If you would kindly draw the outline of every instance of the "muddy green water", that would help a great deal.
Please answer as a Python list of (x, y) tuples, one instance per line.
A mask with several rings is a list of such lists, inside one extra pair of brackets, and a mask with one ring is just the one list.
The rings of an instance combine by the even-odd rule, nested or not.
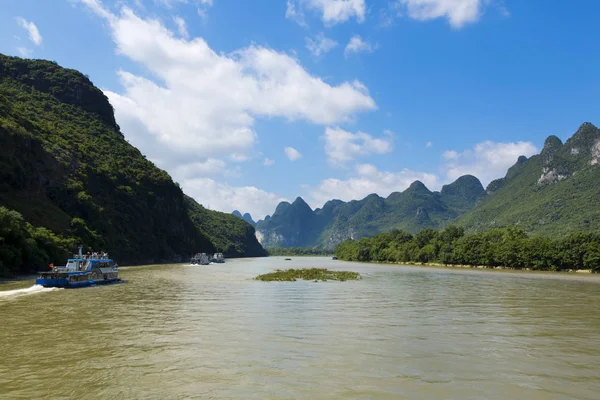
[[(170, 265), (124, 268), (119, 272), (128, 284), (71, 290), (38, 290), (31, 281), (0, 284), (0, 399), (486, 399), (599, 399), (600, 391), (600, 276), (588, 276), (459, 270), (346, 263), (323, 258), (228, 260), (226, 264), (205, 266)], [(353, 282), (259, 282), (251, 279), (259, 273), (292, 266), (336, 268), (361, 272), (364, 280)]]

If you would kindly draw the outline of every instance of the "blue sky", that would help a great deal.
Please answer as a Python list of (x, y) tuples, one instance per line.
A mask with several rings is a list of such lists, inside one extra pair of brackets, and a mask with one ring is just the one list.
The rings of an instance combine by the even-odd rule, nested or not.
[(599, 124), (600, 56), (596, 16), (600, 13), (598, 1), (434, 0), (63, 0), (4, 0), (0, 24), (0, 51), (5, 54), (53, 60), (87, 74), (109, 97), (125, 137), (181, 184), (185, 191), (209, 208), (230, 212), (235, 208), (259, 218), (272, 213), (278, 201), (301, 196), (316, 208), (330, 198), (359, 199), (374, 192), (384, 196), (403, 190), (417, 178), (434, 191), (467, 172), (479, 177), (485, 185), (506, 172), (520, 154), (530, 156), (540, 150), (547, 135), (555, 134), (565, 141), (584, 120)]

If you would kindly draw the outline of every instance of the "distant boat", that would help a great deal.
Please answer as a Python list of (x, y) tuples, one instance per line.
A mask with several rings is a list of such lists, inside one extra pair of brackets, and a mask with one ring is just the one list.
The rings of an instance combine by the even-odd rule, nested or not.
[(283, 260), (287, 260), (285, 261), (290, 260), (291, 260), (291, 258), (286, 258)]
[(195, 265), (208, 265), (210, 261), (208, 255), (205, 253), (198, 253), (192, 257), (190, 261), (190, 264)]
[(335, 255), (334, 257), (333, 255), (332, 260), (338, 260), (338, 259)]
[(118, 267), (114, 262), (106, 253), (94, 253), (90, 255), (83, 255), (81, 246), (79, 249), (79, 253), (68, 259), (66, 266), (56, 266), (49, 264), (52, 270), (39, 273), (35, 283), (45, 287), (70, 288), (76, 288), (106, 284), (118, 283), (123, 281), (118, 277)]
[(210, 259), (210, 262), (217, 263), (225, 263), (223, 253), (216, 253), (212, 256), (214, 257)]

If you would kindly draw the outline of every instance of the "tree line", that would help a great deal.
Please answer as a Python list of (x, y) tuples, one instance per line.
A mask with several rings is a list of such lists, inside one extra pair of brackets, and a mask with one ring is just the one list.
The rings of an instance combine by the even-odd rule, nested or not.
[(278, 247), (274, 247), (270, 248), (267, 248), (267, 251), (270, 256), (322, 256), (334, 255), (334, 251), (321, 248), (308, 248), (292, 247), (288, 248)]
[(400, 230), (396, 230), (356, 241), (348, 239), (337, 246), (335, 253), (339, 259), (350, 261), (362, 261), (420, 263), (435, 263), (473, 266), (527, 268), (534, 270), (568, 270), (589, 269), (600, 273), (600, 232), (573, 232), (562, 238), (554, 239), (539, 236), (529, 237), (524, 230), (516, 227), (494, 228), (485, 232), (466, 234), (462, 227), (451, 226), (442, 231), (426, 229), (414, 235)]
[[(80, 241), (74, 237), (65, 237), (57, 235), (43, 227), (35, 227), (25, 221), (20, 213), (0, 206), (0, 277), (9, 277), (18, 274), (30, 273), (40, 270), (49, 270), (48, 263), (65, 262), (68, 256), (73, 253)], [(73, 223), (77, 224), (78, 218)]]

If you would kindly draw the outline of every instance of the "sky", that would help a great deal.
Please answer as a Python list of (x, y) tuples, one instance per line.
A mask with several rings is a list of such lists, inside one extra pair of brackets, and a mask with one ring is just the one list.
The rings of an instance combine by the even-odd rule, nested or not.
[(273, 212), (278, 202), (301, 196), (315, 209), (331, 199), (353, 200), (375, 193), (385, 197), (419, 180), (433, 191), (467, 173), (477, 176), (484, 185), (504, 175), (520, 155), (530, 156), (540, 151), (546, 137), (553, 134), (566, 141), (586, 120), (600, 126), (600, 44), (597, 26), (600, 4), (597, 0), (517, 0), (52, 0), (3, 0), (0, 18), (0, 53), (22, 57), (48, 59), (86, 74), (109, 98), (125, 138), (159, 167), (167, 171), (184, 191), (210, 210), (250, 212), (256, 221)]

